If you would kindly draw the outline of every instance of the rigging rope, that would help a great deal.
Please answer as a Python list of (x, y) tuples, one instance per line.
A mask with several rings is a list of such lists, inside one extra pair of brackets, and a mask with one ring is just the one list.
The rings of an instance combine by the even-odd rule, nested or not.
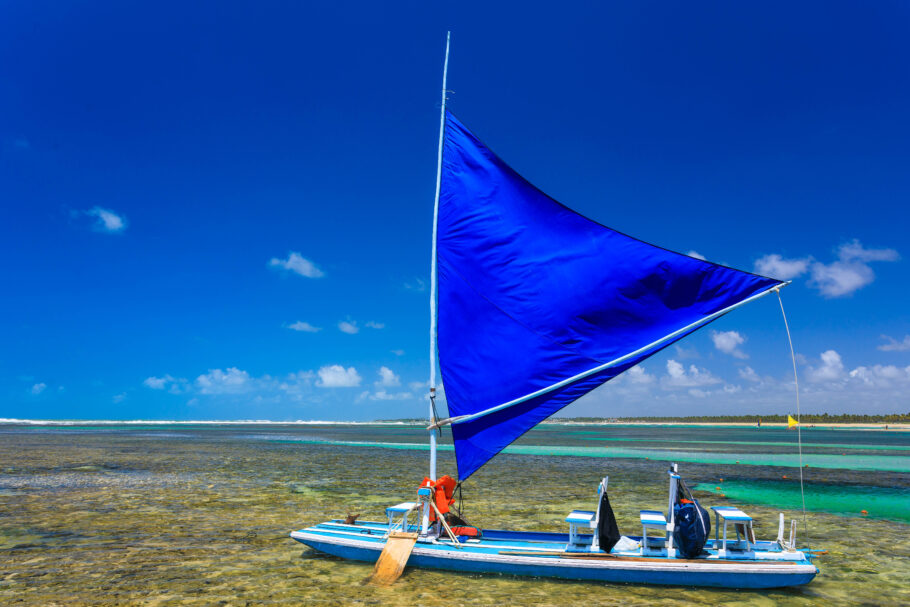
[(779, 288), (775, 290), (779, 301), (787, 335), (790, 349), (793, 368), (796, 395), (797, 429), (799, 456), (799, 473), (802, 507), (803, 521), (806, 538), (807, 549), (811, 548), (805, 501), (803, 471), (801, 436), (801, 424), (800, 411), (799, 390), (796, 359), (791, 335)]

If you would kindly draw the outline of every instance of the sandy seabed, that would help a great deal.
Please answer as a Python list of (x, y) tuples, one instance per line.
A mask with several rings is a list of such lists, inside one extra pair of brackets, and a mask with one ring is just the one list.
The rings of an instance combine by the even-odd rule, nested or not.
[[(390, 589), (362, 585), (372, 566), (325, 556), (289, 539), (289, 531), (353, 512), (365, 519), (382, 520), (384, 506), (406, 499), (425, 470), (424, 452), (253, 440), (239, 432), (217, 429), (152, 431), (141, 430), (77, 432), (6, 431), (0, 437), (0, 603), (12, 605), (235, 605), (288, 604), (323, 605), (665, 605), (698, 604), (753, 605), (910, 605), (910, 526), (897, 522), (812, 513), (811, 544), (830, 551), (817, 562), (822, 573), (806, 587), (758, 592), (596, 584), (492, 575), (470, 575), (411, 569)], [(638, 534), (637, 509), (663, 505), (666, 491), (663, 467), (642, 460), (506, 455), (485, 467), (466, 484), (466, 515), (479, 526), (519, 529), (565, 530), (564, 516), (572, 509), (593, 507), (595, 483), (609, 466), (611, 497), (621, 530)], [(692, 484), (745, 474), (742, 467), (687, 464), (684, 471)], [(776, 535), (777, 511), (762, 505), (737, 504), (748, 508), (761, 538)], [(907, 484), (909, 475), (889, 473), (882, 482)], [(455, 469), (450, 454), (443, 453), (440, 470)], [(779, 475), (780, 471), (749, 467), (756, 476)], [(723, 498), (702, 494), (712, 505)]]

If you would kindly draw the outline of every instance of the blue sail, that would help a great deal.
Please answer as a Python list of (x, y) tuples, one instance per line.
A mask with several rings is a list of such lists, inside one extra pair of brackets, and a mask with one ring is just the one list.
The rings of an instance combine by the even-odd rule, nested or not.
[(781, 285), (779, 281), (689, 257), (637, 240), (583, 217), (544, 194), (513, 171), (447, 111), (446, 115), (437, 240), (439, 361), (453, 433), (460, 480), (464, 480), (518, 437), (571, 402), (741, 303)]

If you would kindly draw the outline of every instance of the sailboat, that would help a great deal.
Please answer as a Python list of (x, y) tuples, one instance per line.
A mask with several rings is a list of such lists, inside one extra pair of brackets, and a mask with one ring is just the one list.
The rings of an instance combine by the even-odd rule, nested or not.
[[(405, 566), (608, 582), (739, 588), (769, 588), (807, 584), (818, 572), (809, 552), (796, 549), (795, 522), (786, 540), (783, 513), (775, 540), (756, 540), (750, 515), (735, 507), (713, 507), (710, 514), (692, 498), (675, 463), (668, 466), (668, 510), (640, 510), (641, 535), (619, 536), (607, 493), (608, 477), (599, 484), (596, 510), (575, 510), (567, 515), (568, 533), (506, 531), (471, 527), (453, 516), (455, 480), (436, 471), (436, 432), (442, 426), (451, 425), (459, 479), (461, 483), (516, 439), (583, 395), (727, 313), (781, 289), (787, 283), (666, 250), (600, 225), (550, 198), (507, 165), (446, 108), (446, 83), (449, 49), (447, 41), (443, 80), (432, 247), (430, 311), (430, 458), (428, 475), (412, 489), (412, 499), (389, 507), (385, 521), (333, 520), (291, 532), (292, 538), (315, 549), (339, 557), (377, 563), (377, 571), (391, 551), (388, 580), (394, 580)], [(450, 417), (439, 419), (436, 410), (436, 353)]]

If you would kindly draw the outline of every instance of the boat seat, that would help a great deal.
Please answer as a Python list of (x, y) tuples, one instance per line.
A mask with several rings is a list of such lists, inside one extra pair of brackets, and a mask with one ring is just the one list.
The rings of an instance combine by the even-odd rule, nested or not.
[[(663, 512), (650, 510), (640, 510), (640, 521), (642, 525), (642, 548), (661, 547), (665, 544), (667, 529), (667, 521)], [(657, 529), (663, 533), (663, 537), (648, 537), (647, 532), (648, 529)]]
[(569, 524), (569, 545), (581, 543), (581, 537), (578, 533), (578, 529), (592, 529), (596, 528), (596, 512), (591, 511), (573, 510), (565, 519)]
[(388, 528), (390, 533), (393, 529), (393, 520), (396, 515), (402, 515), (401, 526), (401, 531), (407, 531), (408, 527), (407, 521), (409, 513), (419, 508), (421, 504), (418, 502), (405, 502), (385, 508), (388, 519)]
[[(715, 506), (710, 508), (715, 512), (715, 546), (719, 545), (722, 556), (728, 549), (746, 551), (750, 549), (755, 542), (752, 517), (748, 515), (738, 508), (726, 506)], [(733, 523), (737, 539), (728, 546), (728, 523)], [(722, 544), (720, 536), (721, 518), (723, 522), (723, 531)]]

